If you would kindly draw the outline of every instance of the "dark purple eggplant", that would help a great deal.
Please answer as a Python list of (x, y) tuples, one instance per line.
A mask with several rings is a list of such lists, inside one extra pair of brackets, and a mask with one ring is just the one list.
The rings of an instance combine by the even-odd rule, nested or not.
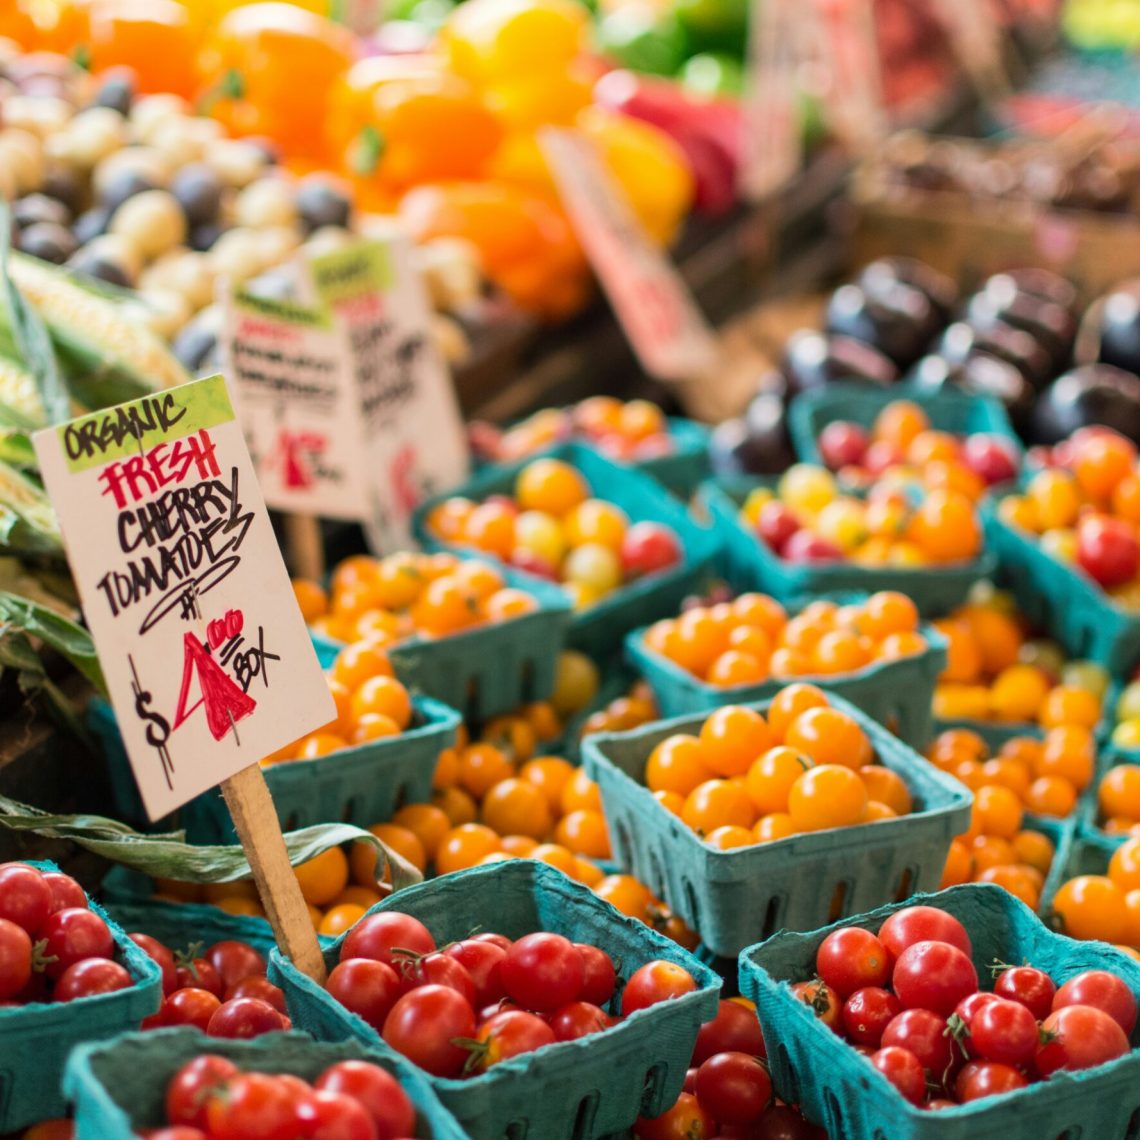
[(1140, 375), (1140, 291), (1121, 289), (1104, 297), (1100, 314), (1097, 358), (1100, 362), (1112, 365)]
[(921, 356), (940, 323), (931, 301), (919, 290), (898, 280), (883, 284), (874, 291), (862, 285), (850, 284), (842, 286), (834, 292), (828, 304), (825, 316), (825, 328), (830, 333), (854, 338), (879, 350), (900, 368), (909, 367)]
[(934, 351), (953, 363), (962, 362), (979, 351), (1007, 362), (1017, 368), (1035, 389), (1042, 389), (1056, 374), (1051, 356), (1032, 334), (999, 321), (984, 332), (962, 321), (947, 326)]
[(1038, 399), (1032, 418), (1032, 440), (1042, 444), (1055, 444), (1079, 428), (1091, 425), (1107, 425), (1140, 445), (1140, 376), (1108, 364), (1089, 364), (1073, 369), (1059, 377)]
[(754, 398), (743, 416), (725, 421), (714, 430), (709, 445), (710, 465), (716, 475), (777, 474), (795, 462), (787, 429), (785, 404), (778, 395), (765, 393)]
[(982, 351), (975, 351), (959, 361), (951, 361), (942, 356), (930, 355), (920, 360), (905, 378), (918, 390), (932, 393), (953, 388), (969, 394), (997, 400), (1005, 406), (1014, 424), (1019, 431), (1028, 427), (1029, 417), (1037, 397), (1036, 391), (1019, 370), (1007, 361)]
[(1020, 291), (1012, 279), (1006, 275), (998, 275), (988, 281), (983, 289), (972, 297), (967, 305), (965, 320), (980, 331), (985, 331), (999, 323), (1019, 328), (1033, 335), (1050, 355), (1058, 370), (1069, 365), (1076, 328), (1075, 320), (1069, 311), (1054, 303)]
[(886, 356), (869, 345), (849, 337), (829, 335), (809, 330), (802, 330), (789, 337), (780, 369), (787, 381), (790, 394), (818, 388), (837, 381), (861, 381), (880, 386), (889, 386), (899, 379), (899, 370)]
[(949, 321), (958, 301), (958, 290), (952, 279), (914, 258), (897, 256), (880, 258), (868, 264), (857, 277), (856, 282), (874, 296), (891, 283), (899, 282), (921, 291), (931, 303), (942, 323)]

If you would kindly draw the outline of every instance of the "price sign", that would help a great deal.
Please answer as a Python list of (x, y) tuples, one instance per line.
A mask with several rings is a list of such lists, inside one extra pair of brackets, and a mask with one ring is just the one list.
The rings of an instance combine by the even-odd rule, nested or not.
[(751, 201), (761, 201), (780, 189), (799, 170), (802, 160), (802, 142), (796, 85), (800, 54), (798, 50), (802, 13), (795, 0), (753, 0), (750, 17), (747, 82), (743, 105), (745, 132), (740, 175), (741, 192)]
[(822, 57), (831, 81), (827, 109), (834, 128), (851, 150), (858, 154), (868, 152), (883, 139), (887, 131), (887, 120), (881, 86), (881, 63), (877, 46), (872, 0), (815, 0)]
[(575, 231), (625, 333), (645, 370), (662, 381), (681, 381), (699, 376), (714, 367), (719, 356), (714, 335), (677, 271), (644, 232), (623, 193), (588, 140), (569, 129), (545, 128), (540, 133), (540, 142)]
[(222, 298), (226, 308), (225, 348), (247, 440), (269, 505), (290, 513), (352, 519), (364, 523), (376, 550), (406, 545), (411, 538), (410, 518), (419, 501), (443, 487), (463, 481), (468, 472), (467, 443), (451, 379), (431, 336), (429, 307), (405, 239), (397, 235), (383, 242), (362, 242), (299, 265), (303, 304), (264, 301), (237, 290)]
[(84, 613), (95, 641), (127, 752), (149, 816), (159, 818), (333, 718), (335, 709), (294, 596), (224, 380), (217, 375), (36, 432), (34, 443), (47, 489), (57, 512)]

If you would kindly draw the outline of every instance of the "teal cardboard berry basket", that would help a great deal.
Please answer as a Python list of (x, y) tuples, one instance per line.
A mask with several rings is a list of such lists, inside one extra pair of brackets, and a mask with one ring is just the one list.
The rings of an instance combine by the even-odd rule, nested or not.
[[(97, 904), (89, 902), (90, 909), (108, 922), (115, 943), (116, 959), (129, 971), (134, 984), (126, 989), (60, 1003), (37, 1002), (0, 1009), (0, 1133), (15, 1132), (41, 1120), (63, 1116), (67, 1107), (60, 1084), (69, 1053), (80, 1043), (105, 1039), (138, 1027), (144, 1019), (157, 1011), (162, 1001), (161, 976), (159, 968)], [(34, 862), (30, 865), (45, 871), (59, 870), (53, 863)]]
[(664, 718), (702, 712), (707, 714), (724, 705), (771, 700), (785, 685), (794, 682), (812, 683), (844, 698), (892, 731), (912, 747), (922, 750), (931, 738), (933, 727), (931, 707), (935, 683), (946, 664), (946, 639), (930, 626), (920, 629), (928, 644), (924, 653), (902, 659), (872, 664), (849, 674), (771, 679), (764, 683), (724, 688), (707, 683), (648, 647), (643, 639), (647, 626), (626, 635), (626, 658), (650, 684)]
[(176, 954), (187, 955), (195, 947), (206, 949), (218, 942), (234, 940), (248, 943), (267, 958), (276, 942), (267, 920), (254, 916), (229, 914), (212, 905), (189, 903), (182, 904), (148, 898), (141, 898), (136, 901), (126, 902), (107, 901), (106, 910), (127, 934), (142, 933), (156, 938)]
[[(351, 822), (367, 827), (386, 819), (403, 804), (430, 800), (432, 778), (439, 753), (454, 744), (461, 719), (456, 711), (436, 700), (416, 695), (412, 700), (413, 718), (410, 727), (399, 735), (345, 748), (314, 760), (280, 762), (263, 769), (284, 831), (327, 822)], [(229, 844), (237, 841), (232, 819), (219, 790), (213, 789), (188, 802), (179, 814), (189, 842), (200, 844)], [(134, 780), (119, 735), (104, 729), (101, 735), (111, 770), (120, 774), (119, 784)], [(106, 711), (95, 715), (114, 717), (103, 701)]]
[[(633, 522), (650, 521), (666, 524), (676, 533), (684, 551), (680, 564), (622, 586), (596, 604), (573, 615), (567, 636), (567, 644), (602, 660), (620, 648), (625, 632), (676, 611), (684, 597), (696, 589), (717, 552), (718, 542), (711, 529), (698, 525), (682, 504), (651, 476), (607, 460), (583, 443), (565, 443), (544, 453), (548, 457), (562, 459), (578, 469), (590, 486), (594, 496), (618, 505)], [(413, 528), (417, 541), (427, 549), (468, 554), (468, 548), (443, 542), (428, 532), (426, 519), (434, 507), (451, 496), (463, 496), (479, 502), (493, 494), (513, 493), (517, 475), (532, 459), (487, 470), (464, 485), (423, 502), (413, 517)]]
[(317, 1043), (301, 1033), (272, 1033), (253, 1040), (229, 1040), (203, 1037), (198, 1031), (184, 1027), (123, 1035), (111, 1041), (77, 1048), (68, 1063), (64, 1084), (67, 1097), (75, 1111), (75, 1140), (134, 1140), (165, 1123), (164, 1097), (166, 1086), (181, 1066), (203, 1053), (225, 1056), (243, 1071), (291, 1074), (312, 1082), (328, 1067), (342, 1060), (363, 1060), (378, 1065), (394, 1075), (416, 1108), (416, 1136), (421, 1140), (463, 1140), (464, 1133), (413, 1066), (355, 1042)]
[(1033, 625), (1045, 629), (1060, 642), (1071, 657), (1088, 658), (1105, 666), (1115, 676), (1127, 674), (1140, 658), (1140, 611), (1132, 612), (1116, 604), (1093, 579), (1074, 567), (1066, 566), (1041, 549), (1035, 537), (999, 519), (997, 502), (983, 504), (987, 544), (999, 559), (1003, 577), (1009, 581), (1019, 607)]
[[(868, 736), (879, 761), (905, 779), (915, 803), (912, 814), (871, 824), (799, 834), (773, 842), (723, 851), (706, 843), (686, 824), (657, 801), (642, 781), (645, 765), (656, 744), (676, 733), (698, 733), (705, 715), (676, 718), (627, 732), (593, 735), (583, 742), (583, 766), (599, 786), (616, 861), (644, 882), (691, 926), (715, 955), (728, 958), (779, 928), (809, 929), (826, 920), (834, 906), (842, 914), (856, 913), (894, 898), (938, 887), (951, 839), (968, 828), (972, 795), (958, 782), (933, 767), (874, 720), (834, 694), (830, 704), (854, 717)], [(765, 714), (770, 701), (750, 706)]]
[(925, 411), (933, 429), (958, 435), (987, 434), (999, 436), (1013, 445), (1019, 458), (1023, 455), (1023, 447), (1013, 428), (1003, 405), (997, 401), (952, 390), (935, 393), (924, 392), (906, 384), (880, 389), (845, 383), (839, 383), (797, 395), (789, 409), (789, 430), (796, 456), (802, 462), (823, 464), (817, 441), (826, 424), (836, 421), (850, 421), (869, 431), (880, 413), (889, 405), (901, 400), (912, 401)]
[[(638, 1115), (657, 1116), (671, 1105), (681, 1090), (700, 1024), (715, 1014), (721, 980), (687, 951), (642, 923), (625, 916), (555, 869), (531, 860), (514, 860), (447, 875), (397, 892), (369, 912), (393, 910), (414, 915), (430, 929), (439, 944), (469, 936), (476, 929), (492, 929), (514, 939), (541, 929), (602, 947), (613, 958), (622, 982), (647, 961), (665, 959), (682, 965), (699, 984), (695, 991), (637, 1012), (607, 1030), (576, 1041), (559, 1043), (497, 1064), (483, 1074), (464, 1080), (427, 1077), (439, 1098), (473, 1140), (498, 1140), (502, 1137), (554, 1140), (592, 1140), (631, 1128)], [(271, 956), (270, 979), (284, 989), (293, 1023), (323, 1041), (351, 1038), (388, 1051), (379, 1034), (276, 952)], [(339, 960), (340, 939), (324, 953), (330, 967)]]
[(940, 617), (965, 601), (976, 582), (994, 576), (998, 561), (988, 548), (977, 557), (963, 563), (915, 568), (883, 566), (861, 566), (845, 561), (806, 563), (792, 563), (780, 558), (740, 523), (738, 515), (750, 489), (775, 485), (775, 479), (733, 479), (705, 482), (698, 490), (698, 501), (708, 514), (721, 545), (721, 570), (737, 589), (762, 591), (787, 604), (805, 596), (896, 590), (912, 598), (924, 618)]
[[(534, 595), (539, 609), (509, 620), (486, 624), (437, 639), (415, 636), (386, 650), (399, 680), (413, 692), (429, 696), (459, 711), (467, 721), (480, 721), (544, 698), (553, 690), (556, 666), (571, 617), (569, 598), (559, 587), (528, 575), (507, 569), (504, 576), (508, 584)], [(344, 644), (315, 633), (311, 635), (322, 668), (329, 669)]]
[(976, 1140), (980, 1137), (1010, 1140), (1045, 1140), (1053, 1137), (1123, 1140), (1134, 1135), (1140, 1112), (1140, 1052), (1135, 1051), (1104, 1066), (1081, 1072), (1063, 1072), (1021, 1090), (933, 1112), (913, 1106), (856, 1050), (821, 1022), (809, 1007), (793, 996), (790, 984), (814, 976), (816, 951), (831, 929), (852, 924), (875, 932), (890, 914), (915, 902), (942, 908), (957, 917), (969, 932), (979, 978), (988, 979), (992, 962), (1028, 963), (1047, 971), (1058, 984), (1087, 969), (1107, 969), (1120, 976), (1140, 999), (1140, 962), (1101, 943), (1080, 943), (1051, 932), (1025, 905), (1001, 888), (990, 884), (971, 884), (893, 904), (808, 933), (781, 932), (740, 955), (741, 991), (755, 1002), (764, 1032), (774, 1089), (781, 1098), (800, 1105), (808, 1117), (823, 1124), (831, 1136), (849, 1140)]

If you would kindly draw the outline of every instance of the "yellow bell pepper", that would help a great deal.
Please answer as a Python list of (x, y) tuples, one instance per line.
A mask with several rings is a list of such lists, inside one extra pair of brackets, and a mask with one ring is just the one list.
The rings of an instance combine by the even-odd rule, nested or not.
[(507, 129), (518, 131), (534, 130), (544, 125), (570, 125), (581, 110), (590, 105), (596, 76), (591, 65), (583, 61), (573, 61), (568, 65), (538, 73), (510, 78), (487, 84), (485, 88), (487, 103)]
[(577, 0), (467, 0), (456, 8), (441, 31), (441, 42), (456, 73), (475, 83), (488, 86), (565, 69), (585, 49), (589, 15), (586, 8)]
[(692, 205), (695, 191), (695, 181), (683, 151), (673, 139), (652, 125), (597, 106), (590, 106), (581, 112), (576, 119), (576, 127), (593, 142), (612, 175), (621, 186), (638, 218), (651, 238), (662, 246), (668, 246), (675, 239)]

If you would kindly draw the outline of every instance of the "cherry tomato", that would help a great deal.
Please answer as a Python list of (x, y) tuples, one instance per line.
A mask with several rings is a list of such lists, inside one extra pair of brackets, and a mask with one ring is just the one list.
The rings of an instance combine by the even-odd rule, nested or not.
[(639, 1117), (633, 1131), (639, 1140), (706, 1140), (714, 1135), (715, 1121), (700, 1105), (695, 1095), (682, 1092), (675, 1103), (662, 1114), (654, 1118)]
[(877, 1049), (881, 1045), (883, 1032), (894, 1017), (901, 1012), (902, 1007), (896, 996), (883, 988), (875, 987), (866, 987), (856, 991), (845, 1002), (841, 1012), (841, 1022), (845, 1036), (854, 1043)]
[(233, 940), (225, 940), (215, 944), (206, 951), (205, 957), (214, 968), (222, 982), (224, 992), (227, 992), (240, 981), (249, 976), (264, 976), (268, 970), (265, 959), (255, 948), (244, 942)]
[(797, 983), (791, 987), (793, 995), (813, 1010), (818, 1018), (833, 1031), (840, 1032), (840, 1003), (837, 994), (821, 980), (817, 979), (813, 981)]
[(963, 951), (945, 942), (926, 941), (912, 944), (903, 951), (896, 962), (892, 975), (892, 986), (904, 1008), (924, 1008), (946, 1017), (953, 1012), (958, 1002), (978, 990), (977, 973), (970, 959)]
[(307, 1140), (375, 1140), (376, 1130), (368, 1111), (352, 1097), (330, 1090), (312, 1090), (297, 1103), (295, 1117), (300, 1136)]
[(0, 1000), (6, 1000), (20, 993), (28, 984), (32, 976), (32, 958), (33, 946), (31, 938), (22, 927), (5, 919), (0, 919)]
[(148, 1140), (209, 1140), (207, 1134), (199, 1129), (182, 1125), (147, 1131), (145, 1134)]
[(642, 965), (627, 981), (621, 997), (621, 1014), (626, 1016), (659, 1002), (679, 997), (696, 990), (696, 982), (684, 968), (674, 963), (662, 960), (655, 960)]
[(733, 1051), (760, 1057), (766, 1057), (765, 1043), (755, 1011), (735, 1001), (720, 999), (716, 1016), (700, 1026), (692, 1058), (692, 1064), (698, 1066), (710, 1057), (718, 1053)]
[(207, 1036), (234, 1039), (249, 1039), (265, 1033), (281, 1031), (285, 1027), (277, 1010), (266, 1002), (253, 998), (235, 998), (221, 1004), (212, 1016), (206, 1030)]
[(920, 905), (904, 908), (896, 912), (885, 921), (879, 931), (879, 939), (896, 959), (910, 946), (920, 941), (942, 941), (956, 947), (968, 956), (973, 950), (966, 930), (958, 920), (946, 912), (934, 907)]
[(206, 1033), (213, 1014), (219, 1009), (222, 1003), (214, 993), (198, 988), (188, 987), (177, 990), (165, 1000), (157, 1016), (163, 1026), (191, 1025)]
[(393, 966), (392, 949), (398, 948), (426, 955), (437, 949), (433, 936), (421, 922), (411, 916), (392, 911), (371, 914), (363, 918), (350, 929), (341, 945), (340, 958), (342, 962), (352, 958), (372, 959)]
[(895, 1046), (878, 1049), (870, 1058), (871, 1063), (899, 1092), (904, 1098), (913, 1104), (920, 1105), (925, 1098), (926, 1087), (923, 1066), (916, 1056), (908, 1050)]
[(293, 1091), (273, 1077), (263, 1073), (249, 1072), (236, 1075), (226, 1084), (224, 1096), (210, 1096), (206, 1106), (206, 1129), (212, 1140), (278, 1140), (295, 1134), (295, 1099)]
[(1067, 1006), (1050, 1014), (1041, 1025), (1042, 1040), (1035, 1057), (1035, 1068), (1043, 1079), (1060, 1070), (1075, 1071), (1091, 1068), (1124, 1055), (1130, 1050), (1128, 1039), (1118, 1023), (1104, 1011), (1087, 1006)]
[(1026, 1006), (1006, 999), (999, 999), (985, 1005), (975, 1013), (970, 1026), (972, 1051), (983, 1060), (996, 1062), (1015, 1067), (1024, 1066), (1034, 1055), (1038, 1045), (1038, 1029), (1036, 1020)]
[(1133, 525), (1126, 520), (1094, 514), (1080, 520), (1077, 526), (1077, 561), (1081, 568), (1104, 587), (1120, 585), (1134, 578), (1140, 565), (1140, 550)]
[(51, 887), (36, 868), (21, 863), (9, 863), (0, 866), (0, 918), (13, 922), (24, 929), (33, 938), (39, 934), (52, 911), (53, 899)]
[(501, 963), (506, 958), (506, 950), (497, 944), (472, 938), (451, 944), (442, 952), (454, 959), (466, 970), (472, 981), (475, 992), (474, 1005), (479, 1008), (497, 1001), (505, 995), (500, 972)]
[(765, 1111), (749, 1133), (751, 1140), (828, 1140), (826, 1132), (809, 1123), (801, 1114), (791, 1107), (781, 1104), (774, 1104)]
[(620, 554), (624, 575), (627, 580), (661, 571), (681, 561), (683, 553), (678, 537), (672, 529), (660, 523), (644, 521), (632, 524), (621, 540)]
[(386, 1018), (403, 991), (400, 980), (392, 966), (370, 959), (342, 959), (330, 973), (326, 983), (327, 991), (347, 1009), (356, 1014), (378, 1031), (382, 1030)]
[(395, 1140), (413, 1135), (415, 1128), (415, 1107), (395, 1077), (378, 1065), (361, 1060), (346, 1060), (332, 1065), (313, 1083), (316, 1089), (340, 1093), (352, 1097), (364, 1107), (371, 1117), (377, 1133), (377, 1140)]
[(584, 967), (582, 957), (570, 941), (559, 934), (540, 932), (527, 935), (514, 942), (499, 970), (506, 994), (528, 1010), (551, 1011), (576, 999), (581, 991), (584, 978)]
[(474, 1038), (476, 1030), (474, 1010), (458, 992), (446, 986), (428, 985), (414, 990), (398, 999), (385, 1020), (382, 1035), (386, 1042), (413, 1062), (433, 1075), (443, 1077), (457, 1076), (469, 1055), (466, 1049), (452, 1044), (453, 1038)]
[(512, 945), (512, 941), (505, 936), (494, 932), (483, 932), (472, 936), (472, 941), (486, 941), (497, 945), (505, 951), (510, 949)]
[(548, 1022), (558, 1041), (576, 1040), (580, 1038), (609, 1028), (614, 1022), (608, 1013), (595, 1004), (585, 1001), (575, 1001), (562, 1007), (549, 1015)]
[(1110, 972), (1102, 970), (1089, 970), (1075, 976), (1064, 983), (1056, 993), (1052, 1005), (1053, 1011), (1072, 1005), (1090, 1006), (1106, 1013), (1118, 1023), (1126, 1035), (1131, 1033), (1137, 1021), (1137, 1002), (1132, 992), (1123, 980)]
[(702, 1063), (696, 1075), (695, 1090), (699, 1104), (721, 1124), (741, 1125), (749, 1124), (758, 1119), (772, 1099), (772, 1083), (767, 1070), (759, 1059), (740, 1052), (725, 1052), (712, 1057)]
[(1007, 969), (996, 978), (993, 991), (995, 995), (1018, 1002), (1028, 1008), (1038, 1022), (1042, 1020), (1052, 1011), (1056, 985), (1046, 972), (1030, 966), (1016, 966)]
[(176, 983), (179, 988), (197, 988), (209, 991), (221, 1000), (224, 996), (224, 989), (221, 980), (213, 966), (204, 958), (194, 958), (176, 967)]
[(226, 1001), (241, 998), (254, 998), (268, 1004), (280, 1014), (287, 1014), (287, 1007), (283, 991), (262, 975), (250, 975), (242, 979), (226, 992)]
[(574, 944), (583, 961), (583, 984), (579, 995), (580, 1000), (603, 1006), (611, 998), (616, 987), (616, 974), (612, 960), (606, 952), (597, 947), (582, 943)]
[(48, 871), (43, 873), (43, 877), (50, 887), (52, 894), (51, 913), (68, 908), (87, 908), (88, 902), (85, 892), (77, 881), (64, 873)]
[(207, 1126), (206, 1114), (207, 1106), (211, 1094), (225, 1085), (239, 1073), (237, 1066), (226, 1058), (211, 1054), (202, 1054), (183, 1065), (168, 1083), (165, 1094), (166, 1119), (172, 1124), (182, 1124), (203, 1129)]
[(53, 990), (53, 999), (58, 1003), (130, 988), (133, 984), (131, 976), (123, 966), (111, 960), (94, 958), (82, 960), (73, 964), (60, 976)]
[(524, 1053), (532, 1052), (556, 1041), (555, 1033), (551, 1026), (538, 1015), (521, 1010), (507, 1010), (496, 1015), (480, 1025), (474, 1038), (483, 1046), (473, 1054), (473, 1071), (483, 1072), (497, 1064)]
[(439, 951), (421, 956), (406, 955), (395, 949), (393, 953), (393, 961), (399, 977), (402, 992), (408, 992), (413, 989), (428, 984), (448, 986), (461, 994), (470, 1005), (474, 1006), (476, 998), (476, 987), (470, 975), (457, 959)]
[(846, 927), (834, 931), (825, 938), (816, 954), (816, 972), (843, 1000), (857, 990), (870, 986), (883, 987), (889, 979), (893, 958), (875, 934), (857, 927)]
[(173, 953), (158, 940), (144, 933), (135, 932), (128, 935), (160, 968), (162, 979), (162, 987), (164, 995), (169, 995), (177, 989), (176, 967)]
[(47, 964), (44, 971), (50, 979), (58, 979), (71, 964), (89, 958), (110, 958), (114, 950), (114, 942), (110, 931), (103, 919), (90, 910), (78, 908), (68, 908), (50, 915), (44, 923), (41, 932), (43, 954)]
[(1008, 1065), (987, 1061), (969, 1061), (959, 1073), (955, 1085), (955, 1092), (959, 1102), (964, 1103), (1026, 1087), (1029, 1081), (1022, 1073)]
[(881, 1048), (895, 1046), (906, 1049), (915, 1055), (924, 1069), (936, 1083), (945, 1085), (960, 1061), (964, 1060), (952, 1037), (946, 1034), (947, 1020), (927, 1009), (912, 1009), (901, 1011), (887, 1026), (882, 1035)]

